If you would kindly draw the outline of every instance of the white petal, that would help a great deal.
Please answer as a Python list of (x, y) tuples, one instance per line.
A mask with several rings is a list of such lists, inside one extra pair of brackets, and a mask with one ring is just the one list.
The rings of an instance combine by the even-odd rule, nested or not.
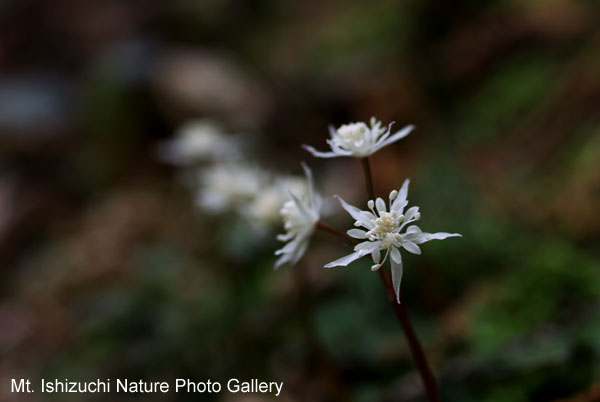
[(275, 263), (274, 269), (277, 269), (282, 265), (289, 262), (293, 264), (297, 263), (303, 256), (308, 248), (310, 236), (312, 232), (312, 228), (310, 228), (299, 232), (293, 240), (286, 244), (280, 249), (275, 252), (276, 255), (282, 255)]
[(313, 199), (315, 194), (314, 187), (314, 181), (311, 169), (303, 162), (301, 162), (301, 164), (309, 185), (309, 199)]
[(337, 196), (333, 196), (338, 199), (345, 210), (357, 221), (361, 222), (364, 227), (371, 229), (372, 225), (369, 219), (365, 215), (362, 210), (345, 202), (342, 198), (336, 195)]
[(291, 192), (289, 192), (289, 193), (293, 200), (297, 208), (300, 212), (305, 220), (307, 221), (311, 221), (313, 217), (312, 216), (310, 212), (300, 200)]
[(421, 253), (421, 251), (418, 245), (412, 242), (403, 242), (402, 245), (403, 249), (404, 248), (411, 253), (420, 255)]
[(291, 233), (282, 234), (278, 234), (275, 238), (279, 241), (286, 242), (293, 238), (294, 236), (294, 234), (290, 232)]
[(414, 129), (414, 125), (408, 125), (403, 128), (387, 138), (380, 143), (376, 146), (376, 150), (378, 150), (399, 140), (405, 137)]
[(324, 152), (318, 151), (314, 148), (310, 146), (306, 145), (301, 146), (306, 150), (310, 152), (313, 156), (317, 157), (326, 158), (331, 158), (341, 156), (334, 152)]
[(412, 226), (409, 226), (406, 232), (407, 234), (412, 233), (422, 233), (422, 231), (419, 227), (415, 225), (410, 225)]
[(274, 265), (274, 269), (278, 269), (281, 266), (286, 263), (290, 260), (290, 254), (285, 254), (278, 258)]
[(414, 219), (416, 215), (419, 210), (419, 206), (415, 206), (408, 209), (405, 214), (404, 222), (408, 223), (410, 221)]
[(424, 232), (416, 233), (418, 232), (413, 232), (403, 236), (406, 241), (412, 242), (416, 244), (421, 244), (431, 240), (442, 240), (451, 237), (463, 237), (459, 234), (453, 233), (455, 234), (441, 232), (432, 234)]
[(380, 249), (377, 249), (372, 252), (372, 258), (375, 263), (379, 263), (381, 260), (381, 256)]
[(410, 181), (409, 179), (406, 179), (398, 192), (397, 198), (393, 201), (391, 208), (391, 210), (401, 213), (402, 213), (402, 209), (407, 205), (407, 199), (408, 189)]
[(350, 236), (357, 239), (366, 239), (367, 237), (366, 232), (362, 230), (358, 229), (351, 229), (346, 232), (349, 236)]
[(390, 255), (392, 260), (393, 261), (397, 263), (401, 263), (401, 255), (397, 247), (391, 247)]
[(376, 241), (372, 242), (370, 241), (366, 241), (356, 245), (354, 248), (355, 251), (362, 251), (364, 256), (365, 255), (370, 254), (374, 249), (380, 248), (381, 244), (381, 241)]
[(339, 156), (352, 156), (354, 153), (337, 145), (333, 140), (326, 140), (326, 141), (331, 148), (333, 152)]
[(291, 264), (296, 264), (304, 255), (308, 247), (309, 243), (308, 238), (303, 236), (303, 240), (294, 251), (291, 257)]
[(371, 212), (362, 210), (361, 213), (362, 214), (369, 220), (369, 222), (378, 218), (372, 213)]
[(275, 255), (288, 254), (292, 253), (295, 248), (296, 248), (300, 241), (300, 237), (295, 237), (294, 240), (290, 241), (290, 242), (285, 244), (282, 248), (275, 251)]
[[(392, 126), (396, 123), (392, 122), (388, 124), (387, 128), (383, 130), (381, 134), (377, 137), (375, 142), (372, 144), (371, 148), (371, 152), (373, 153), (380, 149), (382, 147), (380, 146), (390, 135)], [(380, 132), (383, 129), (379, 128)]]
[(441, 240), (445, 239), (449, 237), (462, 237), (462, 235), (457, 233), (451, 233), (440, 232), (436, 233), (426, 233), (426, 235), (428, 235), (429, 240)]
[(376, 201), (376, 207), (379, 214), (383, 213), (381, 212), (386, 212), (386, 206), (384, 200), (381, 198), (377, 198)]
[(397, 302), (400, 303), (400, 289), (401, 281), (403, 273), (403, 269), (402, 262), (396, 262), (392, 259), (391, 266), (392, 282), (397, 298)]
[(361, 252), (357, 251), (350, 254), (339, 259), (329, 263), (324, 266), (325, 268), (329, 268), (337, 266), (346, 266), (350, 263), (362, 257)]

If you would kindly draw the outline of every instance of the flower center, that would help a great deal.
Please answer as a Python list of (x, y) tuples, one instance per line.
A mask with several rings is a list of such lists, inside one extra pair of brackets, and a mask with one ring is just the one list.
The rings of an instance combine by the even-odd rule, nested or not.
[(399, 224), (395, 210), (390, 212), (380, 212), (380, 217), (376, 219), (373, 223), (374, 227), (370, 232), (380, 237), (382, 237), (388, 234), (394, 232), (398, 228)]
[(337, 134), (344, 143), (348, 142), (352, 143), (363, 140), (365, 134), (368, 129), (364, 123), (353, 123), (351, 124), (342, 125), (337, 131)]
[(302, 215), (296, 206), (293, 200), (285, 202), (280, 212), (284, 222), (284, 228), (288, 231), (298, 231), (302, 227), (303, 223)]
[(400, 222), (403, 220), (403, 216), (398, 217), (395, 211), (390, 212), (380, 212), (378, 218), (372, 221), (373, 227), (374, 228), (367, 232), (367, 236), (370, 241), (378, 240), (382, 241), (382, 248), (386, 249), (400, 241), (402, 241), (402, 238), (400, 234), (396, 232), (398, 230)]

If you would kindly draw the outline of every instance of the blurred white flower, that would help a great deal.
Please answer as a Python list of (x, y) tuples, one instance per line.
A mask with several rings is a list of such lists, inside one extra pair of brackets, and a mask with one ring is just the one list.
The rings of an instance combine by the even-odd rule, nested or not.
[[(399, 191), (394, 190), (389, 194), (389, 211), (383, 199), (379, 198), (368, 202), (368, 212), (348, 204), (341, 198), (337, 197), (344, 209), (356, 220), (355, 224), (356, 228), (347, 231), (348, 235), (357, 239), (366, 240), (354, 246), (354, 252), (324, 266), (328, 268), (338, 266), (344, 266), (366, 255), (371, 254), (375, 264), (370, 268), (374, 271), (379, 270), (390, 255), (393, 287), (400, 303), (400, 286), (402, 275), (402, 264), (400, 247), (414, 254), (422, 254), (419, 245), (428, 241), (436, 239), (441, 240), (450, 237), (460, 237), (460, 234), (442, 233), (430, 233), (422, 232), (418, 226), (410, 224), (420, 219), (419, 207), (414, 206), (403, 212), (408, 203), (407, 196), (409, 180), (407, 179)], [(381, 258), (381, 251), (385, 252), (385, 257)]]
[(407, 136), (415, 127), (411, 125), (406, 126), (393, 134), (391, 134), (391, 124), (386, 127), (382, 127), (382, 123), (372, 116), (370, 122), (370, 126), (362, 122), (357, 122), (343, 125), (336, 129), (330, 126), (330, 139), (327, 140), (332, 152), (322, 152), (315, 150), (312, 146), (304, 145), (303, 147), (317, 157), (328, 158), (344, 156), (349, 156), (361, 158), (369, 156), (386, 146), (395, 142)]
[(205, 160), (222, 160), (225, 158), (230, 159), (239, 155), (239, 145), (237, 139), (225, 134), (220, 126), (211, 120), (205, 119), (199, 119), (190, 121), (182, 125), (177, 131), (174, 139), (165, 142), (160, 145), (158, 149), (159, 156), (164, 162), (180, 165), (190, 165)]
[(308, 193), (309, 185), (306, 179), (302, 177), (288, 176), (283, 176), (272, 179), (272, 184), (267, 186), (259, 192), (252, 201), (246, 204), (243, 210), (244, 216), (251, 222), (262, 228), (274, 225), (280, 223), (280, 212), (283, 204), (291, 199), (290, 193), (301, 195)]
[(196, 200), (197, 205), (209, 212), (214, 213), (222, 212), (234, 208), (240, 208), (244, 205), (252, 201), (261, 191), (268, 182), (268, 174), (260, 168), (242, 163), (228, 163), (226, 164), (218, 164), (211, 167), (200, 172), (200, 180), (199, 187), (197, 191)]
[(284, 203), (280, 213), (283, 218), (285, 233), (277, 236), (278, 240), (286, 242), (285, 246), (275, 252), (276, 255), (282, 255), (275, 263), (275, 269), (286, 263), (295, 264), (304, 254), (308, 246), (310, 238), (316, 227), (316, 222), (320, 219), (321, 199), (320, 195), (315, 192), (312, 173), (306, 165), (302, 164), (308, 183), (308, 191), (303, 194), (290, 193), (292, 199)]

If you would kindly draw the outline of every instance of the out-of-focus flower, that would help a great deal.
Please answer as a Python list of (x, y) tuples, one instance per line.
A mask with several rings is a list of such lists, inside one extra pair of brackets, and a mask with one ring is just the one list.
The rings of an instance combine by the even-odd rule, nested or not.
[(331, 138), (327, 140), (332, 152), (322, 152), (315, 150), (312, 146), (304, 145), (303, 147), (317, 157), (328, 158), (344, 156), (349, 156), (361, 158), (369, 156), (386, 146), (395, 142), (407, 136), (415, 127), (411, 125), (406, 126), (393, 134), (391, 134), (391, 124), (386, 127), (382, 127), (382, 123), (372, 116), (370, 122), (370, 126), (362, 122), (357, 122), (343, 125), (336, 129), (330, 126), (330, 134)]
[(206, 160), (217, 160), (230, 159), (239, 155), (239, 144), (237, 139), (225, 134), (220, 126), (211, 120), (205, 119), (199, 119), (187, 122), (177, 130), (175, 138), (160, 145), (158, 151), (160, 158), (166, 162), (178, 165), (189, 165)]
[[(407, 196), (409, 182), (407, 178), (400, 190), (391, 192), (389, 196), (389, 211), (383, 199), (379, 198), (368, 202), (369, 210), (365, 211), (346, 203), (341, 197), (337, 197), (344, 209), (356, 220), (355, 224), (356, 228), (347, 231), (348, 236), (358, 239), (365, 240), (355, 246), (353, 253), (325, 265), (326, 268), (338, 266), (344, 266), (366, 255), (371, 254), (375, 264), (370, 268), (374, 271), (378, 270), (385, 262), (390, 255), (393, 287), (400, 303), (400, 285), (403, 271), (400, 251), (400, 247), (414, 254), (422, 254), (419, 245), (434, 239), (442, 240), (451, 237), (458, 237), (462, 235), (441, 232), (437, 233), (430, 233), (422, 232), (418, 226), (410, 224), (420, 219), (419, 207), (414, 206), (403, 212), (408, 203)], [(382, 250), (385, 254), (382, 260), (381, 255)]]
[(290, 191), (292, 199), (284, 203), (280, 211), (284, 224), (285, 234), (278, 235), (277, 239), (287, 243), (280, 249), (274, 253), (282, 256), (275, 262), (275, 269), (286, 263), (295, 264), (304, 254), (309, 244), (310, 238), (314, 231), (316, 226), (316, 222), (320, 219), (321, 199), (320, 195), (315, 192), (312, 173), (308, 167), (302, 164), (308, 183), (308, 191), (304, 194), (297, 195)]
[(309, 190), (309, 184), (305, 178), (292, 176), (284, 176), (273, 179), (273, 183), (257, 193), (254, 199), (243, 207), (243, 215), (252, 223), (264, 227), (270, 226), (280, 223), (280, 212), (283, 204), (291, 199), (290, 193), (295, 194), (307, 194)]
[(208, 169), (201, 171), (199, 187), (196, 197), (196, 201), (197, 205), (209, 212), (214, 213), (222, 212), (232, 208), (238, 208), (252, 201), (260, 192), (268, 182), (268, 176), (266, 172), (257, 167), (240, 163), (229, 163), (225, 164), (218, 164)]

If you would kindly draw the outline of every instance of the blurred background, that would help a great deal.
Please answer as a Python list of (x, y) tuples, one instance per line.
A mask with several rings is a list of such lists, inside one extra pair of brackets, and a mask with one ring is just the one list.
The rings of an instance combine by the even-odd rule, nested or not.
[[(245, 162), (265, 172), (261, 186), (280, 175), (301, 176), (300, 160), (309, 163), (326, 200), (336, 193), (358, 206), (367, 201), (359, 162), (345, 158), (317, 160), (299, 147), (304, 142), (324, 151), (328, 125), (377, 118), (418, 127), (411, 135), (374, 155), (372, 162), (377, 191), (384, 195), (411, 177), (410, 203), (421, 206), (423, 230), (462, 233), (463, 238), (425, 244), (421, 256), (404, 255), (403, 299), (439, 381), (444, 402), (600, 401), (600, 5), (592, 0), (500, 1), (338, 1), (209, 0), (141, 1), (92, 0), (0, 1), (0, 401), (84, 400), (80, 395), (11, 395), (10, 378), (86, 380), (100, 378), (226, 380), (233, 377), (284, 382), (284, 401), (421, 401), (425, 399), (404, 338), (377, 277), (365, 259), (346, 268), (323, 270), (322, 265), (347, 253), (347, 248), (326, 235), (316, 234), (307, 255), (295, 266), (272, 271), (281, 226), (272, 221), (259, 227), (221, 201), (209, 211), (197, 199), (208, 191), (207, 173), (227, 157), (211, 151), (211, 161), (172, 157), (174, 141), (190, 121), (212, 122), (209, 145), (221, 138)], [(273, 399), (269, 395), (201, 394), (149, 394), (144, 400), (177, 401), (207, 400), (257, 402)], [(332, 202), (329, 221), (342, 228), (351, 227), (351, 219)], [(134, 400), (135, 395), (87, 394), (85, 401)]]

